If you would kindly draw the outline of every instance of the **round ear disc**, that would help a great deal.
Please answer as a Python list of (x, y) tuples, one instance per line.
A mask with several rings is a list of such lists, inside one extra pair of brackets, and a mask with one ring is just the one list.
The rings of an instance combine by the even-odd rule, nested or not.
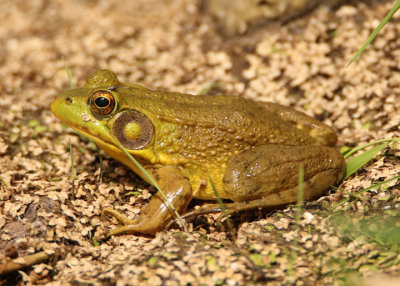
[(112, 130), (114, 136), (120, 143), (124, 147), (130, 150), (138, 150), (143, 148), (151, 142), (154, 133), (154, 129), (153, 125), (147, 116), (138, 111), (134, 110), (128, 110), (120, 113), (117, 118), (114, 122)]

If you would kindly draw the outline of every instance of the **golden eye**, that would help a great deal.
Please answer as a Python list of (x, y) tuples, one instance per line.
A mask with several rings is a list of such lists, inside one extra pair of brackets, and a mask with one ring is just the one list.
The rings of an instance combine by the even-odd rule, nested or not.
[(100, 115), (107, 115), (111, 113), (114, 109), (115, 105), (115, 99), (111, 92), (107, 91), (97, 91), (92, 95), (91, 100), (91, 108), (93, 113)]

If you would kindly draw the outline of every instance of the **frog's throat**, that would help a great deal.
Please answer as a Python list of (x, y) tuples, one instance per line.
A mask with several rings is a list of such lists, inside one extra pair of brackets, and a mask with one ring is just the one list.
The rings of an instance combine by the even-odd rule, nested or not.
[[(126, 155), (121, 148), (103, 140), (102, 139), (84, 131), (80, 129), (71, 127), (72, 129), (94, 141), (96, 144), (110, 156), (115, 159), (123, 163), (133, 170), (134, 172), (147, 181), (148, 181), (147, 177), (142, 177), (142, 173), (130, 159)], [(139, 157), (145, 160), (150, 162), (150, 163), (155, 161), (155, 157), (154, 157), (153, 153), (148, 150), (134, 150), (137, 151), (133, 154), (128, 150), (126, 150), (130, 153), (135, 157)]]

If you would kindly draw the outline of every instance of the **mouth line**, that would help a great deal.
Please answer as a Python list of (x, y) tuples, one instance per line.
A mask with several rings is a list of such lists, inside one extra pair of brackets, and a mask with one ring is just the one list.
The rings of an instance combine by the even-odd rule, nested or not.
[(114, 145), (106, 141), (87, 132), (77, 128), (71, 127), (74, 130), (80, 134), (85, 136), (92, 140), (97, 145), (99, 145), (100, 149), (103, 149), (115, 151), (119, 151), (121, 150)]

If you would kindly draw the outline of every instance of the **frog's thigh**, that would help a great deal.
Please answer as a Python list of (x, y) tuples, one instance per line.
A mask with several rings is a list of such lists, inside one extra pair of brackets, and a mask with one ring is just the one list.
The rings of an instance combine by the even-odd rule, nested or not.
[[(168, 222), (170, 221), (174, 214), (161, 195), (158, 191), (151, 199), (148, 205), (141, 213), (139, 220), (135, 221), (124, 219), (122, 215), (117, 212), (108, 210), (107, 213), (116, 217), (125, 225), (115, 229), (110, 232), (108, 236), (132, 233), (136, 233), (153, 234), (163, 229)], [(184, 212), (192, 197), (192, 193), (191, 186), (188, 180), (176, 166), (167, 166), (154, 171), (154, 173), (157, 183), (167, 198), (169, 203), (173, 205), (176, 210), (180, 213)]]
[(279, 116), (284, 120), (291, 123), (308, 134), (315, 138), (319, 141), (321, 145), (328, 146), (336, 146), (337, 138), (336, 134), (332, 128), (328, 126), (314, 118), (292, 108), (284, 106), (270, 102), (263, 104), (269, 111)]
[[(255, 204), (262, 199), (262, 207), (275, 206), (295, 202), (297, 199), (298, 177), (300, 164), (303, 163), (304, 167), (304, 193), (303, 195), (305, 200), (320, 196), (325, 189), (332, 185), (339, 183), (344, 174), (344, 160), (340, 153), (335, 149), (323, 146), (291, 146), (270, 144), (253, 148), (233, 158), (227, 167), (224, 179), (224, 187), (225, 191), (234, 202), (247, 202), (255, 200)], [(254, 205), (253, 201), (250, 205)]]

